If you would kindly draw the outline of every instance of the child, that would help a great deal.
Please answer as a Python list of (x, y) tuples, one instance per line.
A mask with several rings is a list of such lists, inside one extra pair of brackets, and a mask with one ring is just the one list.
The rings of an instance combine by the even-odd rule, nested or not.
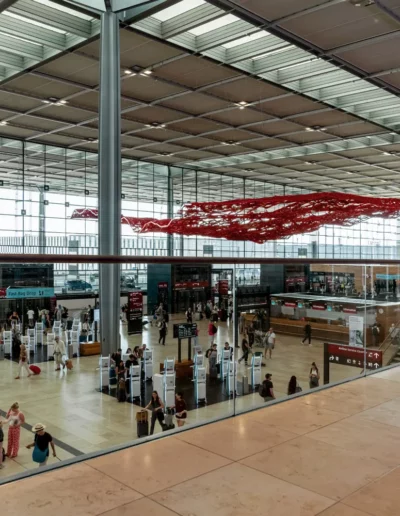
[(2, 427), (4, 422), (0, 421), (0, 469), (2, 469), (4, 468), (3, 459), (3, 449), (4, 433)]

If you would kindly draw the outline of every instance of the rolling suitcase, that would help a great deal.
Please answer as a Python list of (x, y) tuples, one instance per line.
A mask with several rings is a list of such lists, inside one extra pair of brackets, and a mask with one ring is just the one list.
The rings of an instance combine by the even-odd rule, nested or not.
[(149, 435), (149, 427), (148, 416), (148, 412), (144, 410), (142, 410), (136, 414), (137, 428), (137, 434), (138, 438), (144, 437)]

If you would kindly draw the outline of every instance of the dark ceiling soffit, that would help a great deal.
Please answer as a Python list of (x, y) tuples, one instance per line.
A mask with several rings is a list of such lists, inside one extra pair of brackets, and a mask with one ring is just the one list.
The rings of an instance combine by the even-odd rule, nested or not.
[(0, 0), (0, 13), (4, 11), (14, 4), (17, 0)]
[(119, 17), (120, 21), (124, 24), (130, 24), (134, 22), (138, 22), (144, 18), (151, 16), (157, 12), (172, 6), (180, 2), (182, 0), (147, 0), (149, 1), (142, 2), (138, 5), (134, 7), (127, 9), (119, 9), (114, 11), (119, 13)]
[(326, 55), (322, 49), (318, 47), (298, 36), (278, 26), (280, 19), (273, 22), (263, 18), (251, 12), (237, 4), (233, 4), (230, 0), (207, 0), (207, 2), (219, 8), (230, 12), (248, 23), (265, 28), (270, 33), (279, 37), (289, 43), (295, 45), (304, 50), (309, 52), (317, 57), (336, 65), (342, 69), (359, 77), (382, 89), (398, 95), (400, 89), (385, 82), (378, 78), (370, 78), (366, 72), (356, 67), (336, 56), (332, 55)]
[(71, 9), (75, 9), (74, 10), (88, 16), (92, 16), (94, 18), (100, 18), (101, 12), (101, 11), (88, 7), (86, 7), (82, 4), (77, 4), (69, 2), (71, 1), (65, 0), (52, 0), (52, 2), (64, 7)]

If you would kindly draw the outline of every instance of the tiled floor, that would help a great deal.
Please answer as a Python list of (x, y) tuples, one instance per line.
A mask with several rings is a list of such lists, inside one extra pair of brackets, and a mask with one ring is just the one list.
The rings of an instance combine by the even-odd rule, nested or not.
[[(85, 453), (93, 452), (136, 439), (136, 426), (135, 417), (138, 407), (128, 403), (120, 404), (113, 398), (95, 391), (99, 384), (98, 357), (86, 357), (81, 359), (74, 359), (74, 370), (65, 374), (55, 373), (53, 361), (39, 364), (42, 369), (41, 376), (14, 380), (18, 365), (8, 360), (0, 361), (0, 410), (7, 411), (14, 401), (18, 401), (29, 425), (40, 422), (46, 425), (50, 433), (65, 444)], [(322, 378), (323, 347), (321, 342), (314, 341), (312, 347), (302, 346), (298, 338), (278, 334), (277, 344), (271, 360), (267, 360), (263, 371), (272, 373), (276, 396), (284, 397), (290, 375), (295, 374), (304, 390), (308, 389), (308, 375), (311, 362), (316, 361), (321, 368)], [(257, 393), (225, 401), (193, 410), (189, 414), (188, 423), (196, 423), (233, 414), (234, 406), (237, 412), (263, 406), (263, 399)], [(154, 326), (145, 330), (143, 335), (126, 336), (126, 327), (122, 326), (122, 349), (145, 342), (154, 350), (155, 371), (166, 356), (177, 356), (177, 342), (169, 331), (165, 347), (158, 345), (158, 329)], [(31, 459), (31, 453), (23, 446), (32, 440), (31, 431), (23, 429), (21, 435), (21, 450), (16, 460), (7, 460), (6, 468), (0, 471), (0, 479), (35, 467)], [(286, 433), (300, 435), (310, 430), (306, 419), (304, 429), (302, 423), (286, 425), (280, 436), (269, 435), (268, 442), (284, 442)], [(360, 374), (358, 368), (335, 365), (330, 372), (333, 381)], [(363, 398), (355, 392), (352, 396), (353, 402), (348, 410), (358, 407), (372, 408), (376, 405), (374, 392)], [(220, 349), (226, 340), (232, 343), (232, 326), (220, 322), (216, 341)], [(205, 351), (208, 342), (206, 321), (201, 321), (199, 341)], [(339, 393), (330, 410), (342, 413), (342, 401)], [(268, 434), (268, 430), (260, 432), (252, 445), (255, 452), (259, 450), (258, 443)], [(326, 395), (322, 394), (313, 403), (323, 412)], [(58, 457), (65, 460), (73, 455), (65, 449), (58, 448)], [(249, 373), (243, 361), (238, 367), (238, 377)], [(315, 408), (307, 406), (295, 411), (313, 415)], [(237, 454), (234, 459), (245, 457), (241, 452), (242, 444), (237, 440)], [(170, 323), (183, 321), (182, 317), (174, 316)], [(250, 426), (259, 427), (260, 423), (254, 422)], [(161, 432), (158, 423), (155, 432)], [(58, 461), (51, 458), (50, 463)], [(326, 416), (330, 423), (329, 412)]]
[(59, 516), (103, 515), (110, 516), (138, 515), (157, 516), (250, 516), (268, 514), (279, 516), (399, 516), (400, 454), (400, 367), (319, 393), (313, 393), (301, 398), (179, 434), (31, 478), (0, 487), (1, 510), (9, 516), (42, 516), (44, 508), (49, 513), (53, 511)]

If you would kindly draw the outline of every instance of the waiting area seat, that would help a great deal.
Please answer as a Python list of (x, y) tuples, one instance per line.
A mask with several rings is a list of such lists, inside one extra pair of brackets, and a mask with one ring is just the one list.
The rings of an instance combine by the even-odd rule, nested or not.
[(262, 514), (316, 516), (398, 516), (398, 489), (400, 478), (400, 368), (394, 368), (381, 373), (233, 418), (129, 448), (2, 486), (0, 492), (3, 513), (12, 516), (27, 514), (34, 516), (42, 515), (43, 507), (59, 516), (103, 515), (112, 516), (143, 514), (154, 516), (205, 516), (211, 514), (221, 516)]

